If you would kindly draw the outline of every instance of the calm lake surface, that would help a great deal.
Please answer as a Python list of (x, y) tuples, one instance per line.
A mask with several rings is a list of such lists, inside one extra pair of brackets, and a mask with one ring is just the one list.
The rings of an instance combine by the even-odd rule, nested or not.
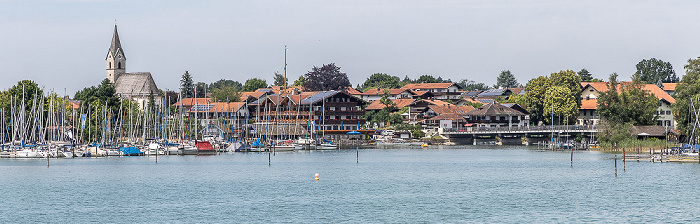
[[(422, 149), (360, 149), (360, 162), (356, 163), (356, 150), (312, 151), (277, 153), (268, 167), (268, 153), (235, 153), (212, 156), (159, 156), (157, 165), (154, 157), (127, 157), (52, 159), (50, 168), (43, 159), (0, 159), (0, 214), (3, 223), (194, 223), (204, 222), (225, 223), (278, 223), (282, 222), (303, 223), (470, 222), (485, 223), (617, 222), (630, 223), (653, 222), (696, 222), (700, 217), (700, 165), (693, 163), (659, 163), (627, 161), (624, 172), (622, 161), (618, 159), (618, 175), (615, 177), (613, 155), (599, 152), (574, 152), (573, 169), (569, 163), (569, 152), (555, 152), (523, 147), (460, 146)], [(319, 173), (320, 181), (314, 181), (314, 173)]]

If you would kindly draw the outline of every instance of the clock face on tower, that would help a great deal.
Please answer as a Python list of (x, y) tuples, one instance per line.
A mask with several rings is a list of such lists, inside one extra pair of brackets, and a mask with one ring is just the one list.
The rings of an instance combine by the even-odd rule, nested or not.
[(123, 57), (120, 55), (118, 55), (118, 58), (121, 59)]

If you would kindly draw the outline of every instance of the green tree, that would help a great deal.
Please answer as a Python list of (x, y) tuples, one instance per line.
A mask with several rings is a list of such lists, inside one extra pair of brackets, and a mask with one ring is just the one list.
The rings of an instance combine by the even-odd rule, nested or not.
[(376, 73), (368, 77), (361, 87), (360, 87), (363, 92), (367, 90), (368, 89), (376, 88), (380, 88), (384, 89), (385, 88), (392, 89), (401, 87), (399, 77), (393, 76), (387, 74), (381, 73)]
[(576, 101), (576, 97), (572, 95), (570, 90), (568, 88), (561, 86), (552, 86), (546, 90), (544, 104), (544, 120), (550, 124), (554, 123), (559, 125), (570, 124), (575, 124), (579, 113), (579, 108), (575, 101)]
[(591, 82), (593, 79), (592, 75), (587, 69), (583, 68), (577, 73), (580, 77), (582, 82)]
[(195, 85), (195, 89), (196, 97), (199, 98), (205, 98), (206, 96), (207, 90), (207, 84), (203, 82), (197, 82)]
[(544, 113), (545, 99), (547, 91), (551, 85), (551, 81), (546, 76), (540, 76), (536, 78), (529, 81), (526, 86), (525, 101), (527, 105), (528, 110), (531, 114), (531, 119), (534, 124), (544, 121)]
[(281, 74), (277, 72), (275, 72), (274, 75), (274, 80), (273, 85), (276, 86), (284, 86), (287, 80), (289, 79), (285, 79), (284, 75)]
[(427, 75), (422, 75), (414, 82), (417, 83), (440, 83), (442, 82), (442, 78), (438, 79), (432, 76), (433, 75), (429, 75), (425, 74)]
[(330, 63), (319, 67), (314, 66), (311, 71), (307, 72), (304, 76), (305, 76), (304, 87), (312, 91), (320, 91), (339, 90), (345, 87), (350, 87), (351, 84), (348, 78), (347, 74), (340, 71), (340, 67), (337, 67), (334, 63)]
[(182, 75), (180, 82), (180, 92), (182, 93), (182, 97), (185, 98), (191, 98), (193, 95), (193, 91), (195, 90), (194, 83), (192, 77), (187, 70), (186, 72)]
[(212, 89), (211, 94), (212, 98), (217, 102), (235, 102), (240, 101), (240, 90), (235, 87), (231, 86), (224, 86), (224, 87)]
[(599, 94), (598, 101), (597, 112), (607, 123), (629, 123), (632, 125), (655, 125), (658, 115), (655, 114), (659, 102), (658, 98), (648, 91), (643, 89), (643, 85), (641, 82), (621, 83), (617, 82), (617, 73), (610, 74), (610, 79), (607, 84), (608, 90)]
[(303, 75), (300, 75), (298, 79), (294, 81), (293, 86), (304, 86), (305, 79)]
[(415, 82), (412, 80), (406, 75), (403, 80), (399, 83), (399, 86), (405, 86), (406, 84), (410, 84)]
[(268, 86), (265, 80), (257, 78), (253, 78), (246, 80), (246, 81), (243, 87), (243, 91), (247, 92), (254, 91), (260, 88), (265, 88)]
[(501, 72), (497, 78), (496, 87), (510, 88), (514, 88), (519, 86), (519, 84), (516, 79), (514, 75), (508, 70), (503, 70), (505, 71), (501, 71)]
[(579, 75), (575, 72), (571, 70), (563, 70), (556, 73), (552, 73), (550, 76), (551, 84), (553, 86), (560, 86), (570, 89), (569, 93), (574, 100), (579, 109), (581, 105), (581, 98), (580, 100), (581, 90), (581, 79)]
[(212, 91), (214, 89), (219, 89), (225, 87), (233, 87), (240, 90), (243, 86), (240, 82), (231, 80), (222, 79), (208, 85), (208, 91)]
[(456, 84), (461, 86), (463, 90), (468, 91), (484, 91), (489, 89), (489, 86), (483, 83), (476, 83), (475, 81), (466, 79), (463, 79), (456, 83)]
[(648, 59), (650, 60), (644, 59), (639, 62), (636, 66), (637, 71), (633, 75), (633, 79), (641, 79), (644, 83), (649, 84), (654, 84), (660, 87), (662, 83), (675, 83), (679, 81), (679, 79), (676, 75), (671, 64), (655, 58)]
[(694, 116), (691, 111), (690, 103), (690, 99), (692, 99), (696, 109), (697, 109), (700, 104), (700, 57), (688, 59), (688, 63), (684, 67), (686, 72), (681, 81), (676, 87), (674, 98), (676, 99), (676, 103), (673, 106), (673, 112), (677, 124), (677, 128), (681, 130), (682, 133), (687, 135), (690, 131), (690, 127), (688, 125), (695, 120)]
[(389, 98), (390, 93), (388, 90), (384, 90), (384, 92), (380, 100), (380, 103), (384, 104), (386, 109), (387, 108), (388, 108), (393, 111), (395, 109), (395, 105), (397, 105), (390, 99)]

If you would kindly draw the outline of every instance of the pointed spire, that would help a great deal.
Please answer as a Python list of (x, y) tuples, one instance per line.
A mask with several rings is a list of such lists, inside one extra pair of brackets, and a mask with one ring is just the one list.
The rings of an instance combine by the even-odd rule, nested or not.
[(112, 41), (110, 47), (110, 49), (114, 50), (113, 52), (121, 48), (121, 46), (117, 29), (117, 25), (115, 23), (114, 30)]

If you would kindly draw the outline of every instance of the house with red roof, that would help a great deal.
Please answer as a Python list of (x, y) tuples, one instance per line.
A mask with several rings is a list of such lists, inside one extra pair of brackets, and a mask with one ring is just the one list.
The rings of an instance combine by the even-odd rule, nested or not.
[(407, 84), (400, 89), (406, 89), (414, 91), (426, 91), (431, 93), (434, 97), (434, 99), (443, 100), (456, 100), (460, 98), (461, 92), (462, 87), (454, 83), (414, 83), (410, 84)]
[[(653, 84), (643, 84), (642, 89), (650, 92), (659, 99), (659, 106), (656, 112), (659, 116), (657, 120), (657, 125), (662, 126), (667, 126), (674, 129), (676, 125), (672, 109), (672, 104), (676, 104), (676, 100), (664, 90)], [(606, 82), (581, 82), (582, 92), (581, 91), (582, 107), (585, 100), (597, 99), (601, 92), (604, 92), (608, 90), (608, 86)], [(579, 116), (579, 121), (586, 120), (586, 118)], [(621, 82), (620, 85), (624, 85), (630, 82)], [(617, 91), (621, 91), (620, 87)]]

